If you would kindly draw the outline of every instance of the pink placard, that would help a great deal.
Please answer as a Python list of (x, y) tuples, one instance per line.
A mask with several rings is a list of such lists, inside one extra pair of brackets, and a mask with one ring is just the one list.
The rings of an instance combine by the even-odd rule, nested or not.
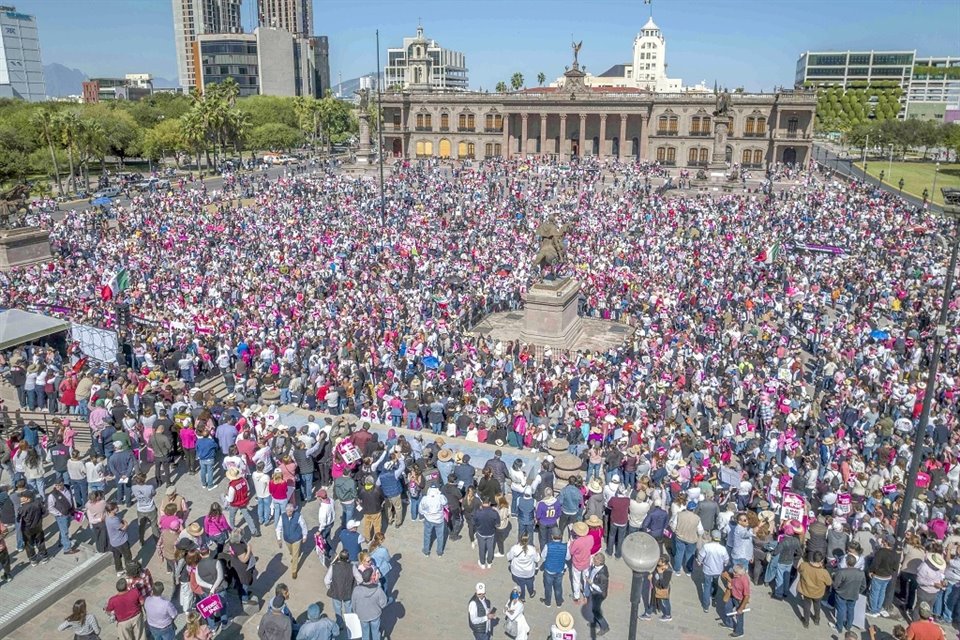
[(201, 616), (205, 619), (207, 619), (221, 611), (223, 608), (223, 604), (219, 595), (215, 594), (211, 594), (197, 603), (196, 607)]

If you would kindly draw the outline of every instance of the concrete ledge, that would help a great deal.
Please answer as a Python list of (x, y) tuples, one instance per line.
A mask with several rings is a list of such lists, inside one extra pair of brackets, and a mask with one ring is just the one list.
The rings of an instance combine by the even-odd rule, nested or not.
[[(47, 609), (54, 603), (79, 587), (92, 577), (111, 565), (112, 559), (111, 554), (97, 553), (70, 569), (50, 583), (29, 595), (25, 600), (0, 617), (0, 638), (6, 637), (24, 623)], [(15, 579), (2, 588), (12, 590), (19, 589)], [(29, 567), (20, 571), (30, 571), (39, 567)]]

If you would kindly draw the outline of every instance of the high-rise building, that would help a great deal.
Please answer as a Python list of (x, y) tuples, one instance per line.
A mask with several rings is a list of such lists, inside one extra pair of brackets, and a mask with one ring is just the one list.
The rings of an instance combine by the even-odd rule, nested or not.
[(0, 97), (18, 98), (29, 101), (41, 101), (46, 98), (46, 94), (36, 17), (16, 12), (15, 6), (0, 6)]
[(259, 26), (252, 34), (205, 34), (197, 37), (200, 87), (221, 82), (230, 77), (238, 84), (240, 96), (260, 95), (321, 97), (329, 87), (329, 70), (325, 37), (305, 38), (295, 37), (286, 30)]
[(384, 73), (386, 87), (397, 87), (421, 91), (426, 89), (463, 91), (468, 89), (468, 71), (463, 53), (443, 48), (433, 40), (425, 38), (422, 26), (418, 26), (416, 36), (412, 38), (404, 38), (402, 48), (387, 48), (387, 62)]
[(178, 68), (179, 83), (184, 90), (191, 90), (197, 87), (200, 74), (199, 49), (197, 43), (198, 36), (209, 34), (242, 34), (241, 13), (241, 0), (172, 0)]
[(258, 10), (258, 20), (260, 26), (283, 29), (297, 37), (311, 37), (313, 29), (313, 5), (312, 0), (257, 0)]
[(845, 89), (858, 86), (866, 86), (876, 82), (896, 82), (902, 90), (900, 101), (901, 109), (898, 117), (903, 117), (916, 54), (916, 51), (874, 51), (826, 51), (801, 53), (796, 66), (795, 87), (837, 87)]

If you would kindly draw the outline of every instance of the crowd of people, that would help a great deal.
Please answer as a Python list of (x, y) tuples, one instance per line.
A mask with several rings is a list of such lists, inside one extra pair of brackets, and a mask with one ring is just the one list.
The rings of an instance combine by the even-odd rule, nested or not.
[[(47, 557), (33, 523), (47, 511), (68, 526), (72, 511), (85, 511), (99, 545), (113, 553), (119, 574), (131, 558), (119, 507), (136, 504), (140, 536), (151, 527), (179, 589), (182, 612), (231, 583), (241, 599), (250, 595), (243, 564), (247, 540), (271, 527), (294, 560), (311, 537), (327, 563), (337, 626), (357, 603), (366, 637), (377, 637), (380, 613), (394, 595), (384, 540), (387, 525), (423, 519), (423, 554), (438, 553), (465, 528), (484, 570), (505, 555), (518, 590), (503, 612), (522, 638), (524, 601), (536, 594), (535, 576), (542, 575), (545, 604), (592, 600), (591, 624), (605, 632), (606, 557), (619, 557), (624, 536), (642, 530), (660, 541), (665, 556), (647, 578), (643, 615), (670, 618), (670, 578), (696, 571), (704, 610), (716, 605), (735, 635), (743, 635), (752, 586), (769, 584), (775, 598), (800, 598), (804, 624), (819, 624), (821, 602), (834, 609), (837, 632), (850, 631), (854, 603), (866, 593), (869, 616), (890, 616), (899, 605), (913, 638), (953, 621), (960, 603), (958, 393), (957, 296), (953, 295), (927, 433), (916, 433), (945, 271), (944, 224), (883, 190), (803, 168), (779, 167), (770, 179), (791, 179), (790, 188), (710, 196), (653, 190), (649, 178), (663, 175), (659, 166), (513, 160), (460, 165), (431, 161), (398, 164), (387, 178), (383, 200), (374, 181), (329, 171), (229, 180), (222, 191), (188, 188), (140, 196), (108, 218), (99, 210), (72, 211), (50, 225), (56, 261), (0, 275), (0, 305), (38, 309), (122, 332), (131, 349), (125, 366), (98, 367), (74, 344), (65, 353), (39, 347), (6, 355), (3, 364), (24, 406), (72, 416), (55, 435), (28, 426), (8, 443), (18, 538), (36, 563)], [(601, 353), (547, 351), (471, 333), (475, 320), (489, 312), (518, 309), (530, 284), (543, 276), (530, 268), (537, 224), (548, 216), (570, 224), (566, 263), (550, 276), (574, 277), (581, 285), (583, 313), (630, 327), (623, 346)], [(211, 489), (226, 480), (228, 494), (199, 524), (152, 494), (171, 492), (173, 461)], [(501, 461), (513, 449), (544, 449), (559, 437), (583, 466), (568, 482), (557, 480), (551, 458), (534, 474)], [(915, 437), (925, 441), (919, 499), (910, 507), (907, 540), (893, 540)], [(469, 625), (477, 638), (488, 638), (495, 613), (480, 583), (469, 605)], [(478, 469), (455, 452), (457, 439), (495, 444), (502, 453)], [(295, 404), (324, 416), (288, 433), (277, 407)], [(223, 375), (228, 395), (218, 399), (190, 393), (202, 375)], [(395, 428), (385, 439), (337, 418), (347, 413)], [(89, 453), (71, 446), (76, 430), (90, 428), (93, 444)], [(302, 504), (319, 500), (318, 524), (302, 521)], [(118, 322), (117, 300), (129, 305), (133, 323)], [(121, 270), (130, 275), (130, 288), (107, 286)], [(564, 628), (572, 616), (561, 610), (554, 626)], [(212, 630), (226, 613), (204, 618)], [(48, 496), (46, 465), (55, 471)]]

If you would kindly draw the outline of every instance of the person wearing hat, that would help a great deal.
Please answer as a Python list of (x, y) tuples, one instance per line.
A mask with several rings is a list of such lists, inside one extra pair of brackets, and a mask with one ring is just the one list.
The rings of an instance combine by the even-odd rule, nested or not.
[(283, 595), (276, 594), (271, 600), (268, 609), (261, 619), (257, 631), (259, 640), (287, 640), (293, 637), (294, 632), (293, 621), (287, 612), (286, 599)]
[(551, 633), (550, 640), (576, 640), (576, 631), (574, 625), (574, 617), (568, 612), (562, 611), (557, 614), (554, 624), (551, 627)]
[(570, 558), (571, 578), (574, 604), (582, 604), (586, 602), (586, 596), (590, 594), (584, 592), (586, 577), (590, 567), (590, 562), (594, 540), (589, 533), (589, 528), (586, 523), (581, 521), (573, 524), (571, 528), (571, 538), (568, 546)]
[(67, 555), (77, 554), (80, 550), (75, 548), (69, 533), (69, 529), (76, 507), (72, 493), (65, 485), (63, 480), (60, 476), (56, 476), (52, 490), (46, 497), (47, 512), (54, 516), (59, 532), (61, 549)]
[(475, 587), (475, 593), (470, 599), (468, 603), (468, 624), (473, 634), (474, 640), (491, 640), (492, 635), (492, 622), (496, 617), (496, 609), (492, 606), (490, 600), (486, 596), (486, 588), (484, 583), (477, 583)]
[(927, 602), (921, 602), (917, 607), (917, 614), (918, 618), (911, 622), (907, 628), (905, 637), (908, 640), (946, 640), (942, 627), (933, 620), (933, 611), (931, 605)]
[(198, 600), (202, 600), (212, 595), (219, 595), (222, 607), (218, 612), (207, 618), (207, 623), (211, 630), (217, 631), (224, 620), (229, 618), (227, 610), (227, 599), (220, 594), (227, 588), (225, 563), (216, 557), (218, 547), (216, 542), (212, 541), (205, 545), (201, 545), (198, 550), (200, 557), (194, 575), (197, 585), (201, 591), (197, 594)]
[(300, 626), (297, 636), (297, 640), (336, 640), (340, 635), (340, 628), (336, 622), (328, 617), (325, 613), (321, 613), (321, 605), (317, 603), (312, 603), (307, 610), (307, 622)]
[(945, 585), (944, 575), (947, 564), (944, 556), (939, 553), (928, 552), (925, 557), (924, 562), (918, 567), (916, 576), (917, 586), (916, 599), (918, 604), (914, 607), (913, 618), (917, 618), (919, 604), (924, 602), (933, 607), (941, 590)]
[(374, 476), (366, 475), (357, 494), (356, 511), (360, 513), (362, 517), (361, 534), (368, 540), (372, 540), (375, 534), (382, 531), (382, 518), (386, 498), (381, 487), (376, 486)]
[(770, 556), (777, 559), (776, 574), (773, 583), (773, 598), (777, 600), (786, 599), (791, 579), (791, 574), (795, 565), (802, 555), (800, 543), (792, 524), (788, 523), (782, 527), (783, 537), (778, 541)]
[(729, 561), (729, 554), (726, 548), (722, 543), (722, 533), (715, 528), (711, 533), (710, 540), (704, 544), (697, 555), (697, 562), (701, 566), (703, 574), (703, 583), (700, 593), (702, 610), (706, 613), (714, 601), (716, 588), (718, 581)]
[(688, 574), (692, 574), (692, 563), (696, 554), (697, 544), (704, 532), (700, 518), (695, 512), (696, 502), (689, 502), (686, 509), (677, 512), (672, 526), (673, 532), (673, 568), (675, 575), (680, 575), (681, 569)]
[(249, 482), (239, 469), (230, 466), (225, 473), (229, 484), (225, 498), (227, 515), (230, 526), (235, 527), (237, 511), (241, 513), (251, 535), (257, 537), (261, 536), (259, 525), (249, 506), (251, 497)]

